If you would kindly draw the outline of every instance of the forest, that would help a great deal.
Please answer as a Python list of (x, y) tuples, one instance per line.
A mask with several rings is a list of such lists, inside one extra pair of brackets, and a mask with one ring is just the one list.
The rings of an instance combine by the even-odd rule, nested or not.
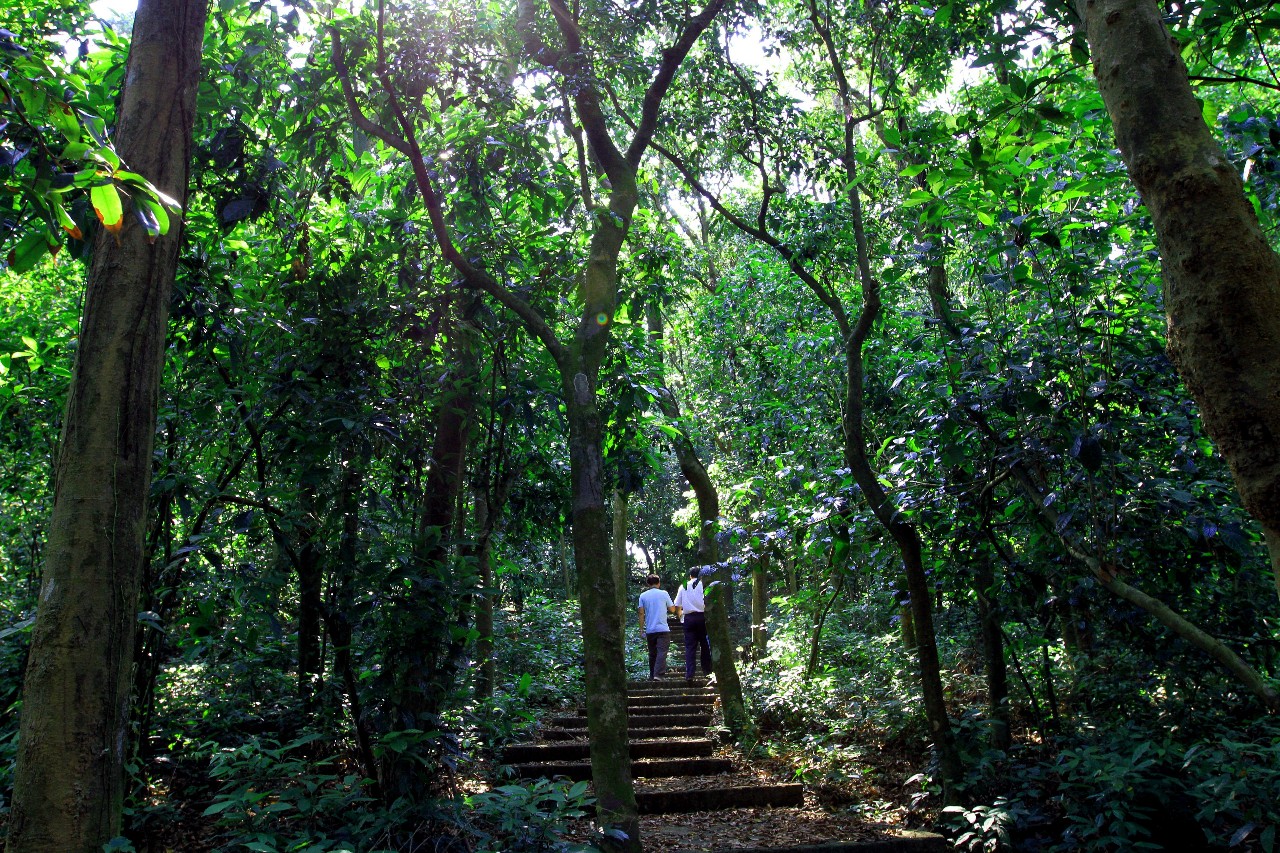
[[(0, 827), (7, 853), (680, 850), (652, 815), (633, 729), (649, 670), (635, 603), (652, 573), (672, 595), (693, 568), (706, 583), (715, 756), (802, 793), (807, 814), (967, 851), (1277, 851), (1280, 842), (1280, 8), (1263, 0), (217, 0), (143, 0), (134, 8), (56, 0), (6, 0), (0, 32)], [(687, 815), (689, 849), (788, 848), (807, 839), (783, 828), (733, 840), (762, 809)], [(511, 757), (563, 726), (581, 725), (581, 776), (530, 778)]]

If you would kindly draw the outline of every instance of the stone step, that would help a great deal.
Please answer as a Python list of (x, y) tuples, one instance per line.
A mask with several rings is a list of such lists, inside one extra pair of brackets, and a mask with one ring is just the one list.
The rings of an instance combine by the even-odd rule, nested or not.
[(716, 704), (716, 695), (708, 690), (663, 690), (663, 693), (632, 693), (627, 695), (627, 707), (646, 706), (654, 706), (654, 704)]
[(798, 807), (803, 805), (803, 785), (796, 783), (774, 785), (742, 786), (666, 791), (637, 791), (636, 796), (640, 814), (664, 814), (709, 811), (739, 807)]
[[(632, 776), (636, 778), (703, 776), (729, 772), (734, 767), (730, 759), (708, 757), (688, 758), (663, 758), (632, 760), (631, 765)], [(567, 761), (563, 762), (542, 762), (518, 764), (513, 765), (516, 775), (522, 778), (563, 777), (576, 781), (591, 779), (590, 761)]]
[[(639, 716), (708, 714), (711, 712), (713, 703), (709, 702), (693, 704), (640, 705), (629, 703), (627, 709), (629, 717)], [(584, 707), (578, 707), (575, 711), (576, 715), (585, 717), (588, 710)]]
[[(628, 714), (628, 731), (641, 728), (685, 727), (692, 726), (709, 726), (711, 722), (711, 713), (692, 713), (676, 715), (650, 715)], [(587, 728), (587, 719), (584, 715), (553, 717), (549, 723), (556, 728)]]
[[(628, 734), (631, 741), (646, 739), (674, 739), (703, 738), (707, 733), (706, 726), (690, 727), (628, 728)], [(542, 737), (547, 741), (588, 740), (588, 730), (584, 727), (552, 728), (543, 730)]]
[(695, 695), (718, 695), (714, 687), (701, 684), (695, 678), (691, 684), (681, 679), (675, 680), (675, 685), (667, 682), (644, 682), (639, 686), (632, 686), (626, 693), (630, 696), (656, 696), (690, 694)]
[[(589, 743), (585, 741), (575, 742), (566, 742), (508, 745), (503, 754), (503, 761), (508, 764), (563, 760), (584, 759), (589, 758)], [(631, 758), (680, 757), (709, 757), (713, 751), (713, 742), (704, 738), (680, 740), (633, 740), (629, 745)]]
[(647, 691), (684, 690), (690, 687), (703, 688), (708, 686), (707, 677), (696, 677), (687, 683), (682, 673), (678, 675), (671, 674), (663, 678), (655, 680), (638, 680), (627, 682), (628, 691)]
[[(871, 841), (851, 842), (832, 841), (820, 844), (758, 848), (732, 848), (731, 853), (948, 853), (953, 849), (942, 836), (931, 833), (906, 830), (899, 837)], [(671, 853), (707, 853), (702, 850), (678, 850)]]

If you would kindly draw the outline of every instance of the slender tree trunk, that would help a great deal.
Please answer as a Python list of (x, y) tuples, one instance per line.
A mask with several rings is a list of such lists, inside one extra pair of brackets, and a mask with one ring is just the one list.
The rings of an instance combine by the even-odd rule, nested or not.
[(1278, 595), (1280, 591), (1280, 282), (1280, 259), (1268, 244), (1235, 169), (1206, 125), (1181, 58), (1181, 48), (1162, 25), (1163, 8), (1151, 0), (1077, 0), (1076, 7), (1084, 21), (1098, 84), (1114, 126), (1117, 144), (1154, 223), (1163, 264), (1170, 355), (1200, 409), (1205, 428), (1225, 456), (1246, 509), (1262, 523)]
[(767, 550), (758, 556), (752, 567), (752, 639), (753, 656), (757, 661), (765, 656), (768, 638), (766, 620), (767, 615), (769, 554)]
[(366, 722), (351, 650), (353, 639), (352, 624), (346, 609), (350, 605), (359, 568), (360, 494), (364, 478), (363, 469), (367, 457), (348, 452), (343, 455), (344, 463), (340, 488), (339, 502), (343, 523), (330, 601), (325, 610), (326, 624), (332, 640), (335, 668), (346, 692), (360, 764), (366, 778), (377, 778), (378, 765), (373, 751), (371, 734)]
[(481, 484), (474, 489), (473, 496), (478, 541), (476, 551), (477, 571), (481, 588), (476, 611), (476, 627), (478, 635), (476, 643), (476, 672), (475, 695), (480, 698), (492, 698), (496, 678), (496, 666), (494, 658), (494, 603), (491, 537), (487, 533), (490, 526), (487, 484)]
[[(727, 727), (736, 741), (740, 741), (749, 733), (751, 722), (746, 712), (745, 703), (733, 653), (734, 646), (728, 620), (728, 612), (731, 599), (731, 582), (728, 569), (717, 569), (716, 574), (725, 578), (718, 582), (714, 597), (709, 594), (706, 613), (708, 634), (712, 652), (712, 665)], [(681, 432), (671, 439), (681, 470), (694, 493), (698, 506), (700, 523), (697, 544), (697, 560), (700, 565), (718, 565), (719, 557), (716, 535), (719, 524), (719, 506), (718, 493), (690, 440)], [(664, 333), (660, 307), (650, 303), (647, 313), (649, 335), (660, 360), (663, 349)], [(677, 400), (665, 384), (665, 368), (659, 402), (660, 408), (670, 420), (679, 422), (680, 414)]]
[(300, 539), (295, 566), (299, 590), (298, 613), (298, 647), (297, 668), (299, 684), (299, 694), (306, 712), (313, 710), (313, 689), (321, 674), (323, 665), (320, 640), (323, 600), (323, 551), (318, 538), (317, 521), (320, 511), (318, 496), (314, 486), (309, 485), (302, 488), (301, 506), (303, 522), (294, 528)]
[(811, 642), (810, 654), (805, 672), (805, 678), (810, 679), (816, 674), (820, 656), (820, 645), (822, 633), (826, 619), (837, 598), (843, 590), (844, 582), (844, 576), (841, 572), (834, 589), (815, 622)]
[[(25, 683), (7, 851), (13, 853), (95, 853), (120, 830), (133, 649), (160, 379), (170, 298), (182, 230), (179, 222), (153, 245), (129, 211), (118, 240), (103, 229), (96, 240), (89, 273), (77, 353), (54, 475), (54, 506)], [(179, 200), (186, 198), (206, 5), (203, 0), (141, 0), (136, 15), (119, 118), (117, 148), (127, 165)]]
[(992, 747), (999, 750), (1008, 750), (1011, 745), (1009, 717), (1007, 666), (1004, 653), (1003, 632), (998, 609), (991, 598), (995, 585), (994, 575), (989, 566), (983, 566), (979, 572), (977, 580), (978, 609), (983, 647), (988, 696), (988, 716), (991, 723), (990, 742)]

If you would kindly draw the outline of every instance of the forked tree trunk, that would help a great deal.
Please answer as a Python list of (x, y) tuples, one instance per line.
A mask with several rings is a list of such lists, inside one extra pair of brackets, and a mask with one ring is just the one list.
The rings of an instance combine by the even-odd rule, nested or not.
[[(168, 312), (182, 229), (179, 222), (153, 245), (129, 210), (118, 240), (103, 229), (97, 238), (89, 273), (77, 353), (54, 475), (54, 506), (25, 683), (7, 851), (11, 853), (97, 853), (120, 829), (134, 631), (144, 556), (143, 539)], [(207, 11), (206, 0), (141, 0), (136, 15), (119, 118), (117, 148), (127, 165), (179, 200), (186, 198), (203, 35)]]
[(1181, 49), (1162, 24), (1163, 9), (1151, 0), (1077, 0), (1076, 8), (1084, 20), (1096, 79), (1114, 126), (1117, 144), (1153, 220), (1161, 254), (1169, 332), (1168, 351), (1201, 411), (1204, 426), (1226, 457), (1245, 508), (1262, 523), (1278, 595), (1280, 591), (1280, 259), (1268, 244), (1236, 171), (1205, 123), (1181, 58)]

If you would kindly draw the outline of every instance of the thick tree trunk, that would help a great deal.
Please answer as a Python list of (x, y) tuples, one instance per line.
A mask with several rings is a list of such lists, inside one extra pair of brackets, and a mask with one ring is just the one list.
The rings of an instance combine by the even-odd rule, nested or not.
[(579, 580), (580, 613), (582, 618), (586, 699), (592, 775), (600, 821), (623, 831), (629, 836), (624, 848), (639, 852), (639, 821), (631, 773), (627, 728), (624, 623), (618, 607), (619, 594), (611, 560), (609, 516), (605, 506), (601, 416), (596, 402), (594, 382), (583, 371), (563, 378), (570, 429), (570, 456), (573, 487), (573, 545)]
[[(119, 241), (103, 229), (95, 244), (62, 438), (56, 462), (54, 508), (25, 685), (7, 850), (11, 853), (95, 853), (120, 830), (133, 646), (159, 387), (170, 298), (181, 235), (180, 223), (152, 245), (129, 211)], [(207, 12), (205, 0), (142, 0), (137, 10), (120, 113), (117, 148), (127, 165), (179, 200), (186, 197), (203, 34)]]
[(1205, 428), (1225, 456), (1246, 509), (1260, 521), (1268, 544), (1278, 595), (1280, 590), (1280, 424), (1280, 258), (1270, 248), (1235, 169), (1207, 127), (1181, 59), (1181, 48), (1162, 25), (1162, 8), (1150, 0), (1077, 0), (1076, 8), (1084, 20), (1098, 84), (1114, 125), (1117, 144), (1153, 220), (1163, 263), (1170, 355), (1200, 409)]
[[(705, 597), (708, 635), (712, 654), (712, 666), (721, 700), (722, 711), (725, 725), (735, 742), (741, 742), (752, 733), (753, 724), (747, 713), (733, 652), (734, 648), (728, 622), (724, 582), (713, 582), (706, 587)], [(718, 570), (717, 574), (729, 572), (727, 568)]]

